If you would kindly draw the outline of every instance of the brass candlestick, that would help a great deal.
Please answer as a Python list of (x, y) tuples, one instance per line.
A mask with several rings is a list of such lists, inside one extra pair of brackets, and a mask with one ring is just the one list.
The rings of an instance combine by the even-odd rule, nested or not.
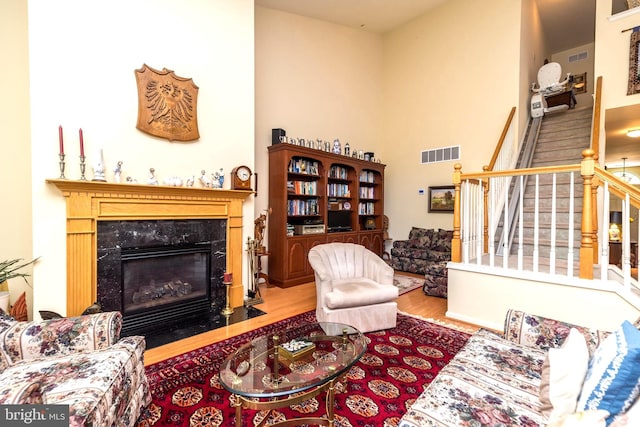
[(65, 160), (65, 154), (63, 153), (59, 153), (59, 157), (60, 161), (59, 160), (60, 174), (60, 179), (66, 179), (65, 176), (64, 172), (65, 170), (65, 163), (64, 158)]
[(85, 158), (87, 158), (83, 155), (81, 155), (80, 158), (80, 164), (81, 176), (80, 180), (84, 181), (86, 180), (85, 173)]
[(273, 346), (274, 350), (273, 359), (273, 369), (272, 380), (276, 388), (280, 384), (281, 380), (279, 374), (279, 336), (274, 334), (273, 339)]
[(232, 283), (231, 281), (223, 281), (224, 286), (225, 284), (226, 292), (226, 303), (225, 307), (222, 311), (221, 314), (225, 316), (229, 316), (233, 314), (234, 310), (231, 306), (230, 301), (230, 287)]

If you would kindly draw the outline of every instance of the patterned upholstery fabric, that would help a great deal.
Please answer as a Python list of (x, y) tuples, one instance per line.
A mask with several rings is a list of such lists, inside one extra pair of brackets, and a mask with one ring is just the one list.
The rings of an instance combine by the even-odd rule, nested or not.
[(447, 298), (448, 273), (447, 264), (451, 259), (451, 241), (453, 232), (449, 230), (440, 230), (412, 227), (409, 233), (409, 239), (394, 241), (391, 251), (391, 266), (396, 270), (425, 275), (425, 282), (423, 286), (423, 290), (427, 295)]
[[(539, 393), (542, 367), (549, 348), (560, 346), (568, 335), (571, 328), (565, 329), (569, 324), (512, 310), (507, 313), (504, 336), (482, 329), (472, 336), (457, 355), (436, 377), (408, 410), (399, 423), (399, 427), (448, 426), (512, 426), (541, 427), (546, 426), (549, 420), (542, 414)], [(584, 333), (588, 340), (602, 335), (602, 333), (574, 326)]]
[(150, 403), (151, 398), (144, 370), (143, 354), (145, 349), (144, 336), (128, 337), (118, 340), (123, 316), (118, 312), (109, 312), (70, 318), (53, 319), (40, 322), (28, 322), (0, 323), (0, 404), (15, 404), (34, 403), (70, 405), (70, 425), (99, 425), (134, 426), (141, 409)]
[(544, 350), (551, 348), (559, 348), (569, 334), (571, 328), (575, 328), (584, 335), (591, 356), (597, 347), (611, 332), (601, 331), (543, 317), (544, 316), (535, 315), (512, 309), (508, 311), (505, 320), (505, 339), (515, 343), (538, 347)]

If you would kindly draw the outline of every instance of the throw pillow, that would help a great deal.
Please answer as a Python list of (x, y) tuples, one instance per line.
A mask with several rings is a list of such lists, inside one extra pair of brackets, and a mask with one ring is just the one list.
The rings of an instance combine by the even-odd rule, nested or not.
[(432, 236), (435, 231), (432, 229), (427, 229), (413, 226), (410, 231), (408, 239), (411, 240), (415, 240), (419, 239), (424, 236)]
[(28, 321), (28, 312), (26, 302), (26, 294), (27, 293), (23, 292), (14, 303), (11, 307), (10, 311), (10, 315), (18, 321)]
[(575, 412), (577, 403), (589, 365), (589, 351), (584, 336), (576, 329), (572, 327), (566, 340), (560, 348), (553, 348), (549, 350), (542, 369), (540, 390), (539, 395), (542, 406), (541, 411), (552, 422), (557, 420), (564, 416)]
[(640, 331), (633, 326), (629, 321), (625, 321), (618, 329), (607, 337), (597, 349), (590, 363), (587, 375), (578, 402), (577, 411), (602, 409), (611, 413), (607, 419), (607, 425), (611, 424), (615, 416), (628, 410), (637, 398), (640, 391)]
[(617, 416), (614, 420), (610, 427), (633, 427), (640, 426), (640, 399), (637, 399), (635, 403), (624, 413)]

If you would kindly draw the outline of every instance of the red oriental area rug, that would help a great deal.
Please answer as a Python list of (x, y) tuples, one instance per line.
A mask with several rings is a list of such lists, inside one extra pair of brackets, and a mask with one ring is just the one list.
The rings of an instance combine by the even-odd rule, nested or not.
[[(423, 319), (399, 313), (397, 325), (394, 329), (364, 334), (368, 341), (367, 351), (348, 373), (346, 389), (339, 387), (335, 397), (336, 427), (376, 426), (385, 427), (396, 426), (404, 413), (436, 375), (464, 345), (469, 337), (468, 333)], [(154, 400), (138, 419), (138, 426), (235, 426), (234, 409), (231, 404), (232, 396), (219, 384), (218, 369), (224, 358), (244, 343), (258, 336), (316, 321), (313, 310), (155, 364), (145, 368)], [(325, 410), (324, 393), (314, 398), (291, 407), (270, 412), (243, 410), (243, 426), (255, 426), (268, 416), (267, 425), (286, 419), (323, 415)]]

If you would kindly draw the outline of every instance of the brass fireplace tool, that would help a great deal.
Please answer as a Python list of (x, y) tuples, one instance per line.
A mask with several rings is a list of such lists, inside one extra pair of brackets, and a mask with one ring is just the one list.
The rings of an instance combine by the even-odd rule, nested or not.
[(234, 310), (231, 306), (230, 299), (230, 289), (232, 282), (232, 273), (224, 273), (223, 278), (223, 283), (226, 289), (226, 303), (225, 308), (220, 313), (225, 316), (229, 316), (233, 314)]
[(264, 303), (259, 288), (260, 272), (261, 267), (259, 265), (258, 250), (265, 248), (258, 245), (258, 241), (254, 239), (248, 238), (247, 243), (248, 264), (249, 270), (249, 282), (248, 297), (245, 301), (245, 306), (249, 307), (258, 304)]

